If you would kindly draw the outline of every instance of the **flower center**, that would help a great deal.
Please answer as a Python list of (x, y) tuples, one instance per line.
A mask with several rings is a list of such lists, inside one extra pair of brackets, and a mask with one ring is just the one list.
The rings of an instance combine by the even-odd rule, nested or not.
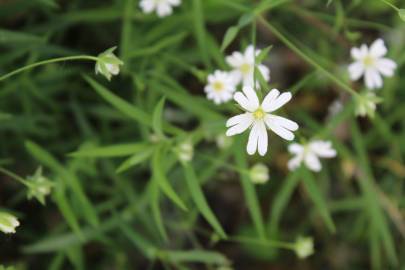
[(215, 92), (220, 92), (224, 89), (224, 85), (223, 83), (219, 81), (215, 81), (212, 86)]
[(247, 75), (245, 74), (249, 74), (251, 69), (251, 65), (247, 63), (245, 63), (241, 65), (240, 68), (241, 73)]
[(253, 114), (254, 118), (257, 120), (263, 119), (265, 115), (265, 113), (260, 106)]
[(368, 67), (374, 66), (375, 62), (375, 61), (374, 57), (373, 57), (369, 55), (367, 55), (363, 60), (364, 65)]

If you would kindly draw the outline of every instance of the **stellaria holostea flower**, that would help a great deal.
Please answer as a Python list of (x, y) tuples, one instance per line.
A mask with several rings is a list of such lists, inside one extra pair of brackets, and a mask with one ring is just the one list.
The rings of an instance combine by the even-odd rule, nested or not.
[(312, 237), (298, 237), (295, 243), (294, 250), (297, 256), (301, 259), (303, 259), (313, 254), (314, 252), (314, 245)]
[(305, 166), (311, 170), (317, 172), (319, 172), (322, 168), (319, 158), (332, 158), (336, 156), (336, 150), (332, 148), (332, 143), (329, 141), (313, 140), (307, 144), (303, 145), (296, 143), (289, 145), (288, 149), (290, 153), (294, 155), (294, 157), (288, 161), (288, 168), (291, 170), (295, 170), (304, 162)]
[(257, 163), (252, 167), (250, 169), (249, 174), (251, 181), (255, 184), (265, 184), (269, 179), (269, 170), (267, 166), (261, 163)]
[(369, 91), (365, 91), (357, 96), (356, 98), (355, 96), (355, 104), (356, 102), (355, 113), (358, 117), (359, 116), (363, 117), (367, 115), (371, 118), (375, 117), (374, 116), (377, 104), (382, 102), (381, 98), (375, 95), (375, 93)]
[(266, 95), (261, 104), (260, 103), (256, 91), (250, 86), (243, 86), (243, 92), (235, 92), (234, 99), (246, 112), (230, 118), (226, 123), (228, 129), (226, 133), (227, 136), (231, 136), (242, 133), (249, 128), (251, 128), (247, 146), (247, 150), (248, 154), (253, 155), (257, 150), (262, 157), (266, 154), (268, 145), (268, 140), (267, 127), (284, 139), (289, 140), (293, 140), (295, 135), (291, 132), (298, 129), (298, 124), (291, 120), (272, 114), (270, 114), (280, 108), (290, 100), (292, 96), (290, 92), (280, 93), (277, 89), (273, 89)]
[(98, 55), (98, 59), (95, 66), (95, 72), (96, 74), (100, 73), (109, 80), (111, 80), (112, 75), (118, 75), (120, 70), (120, 65), (121, 65), (125, 64), (113, 53), (116, 48), (117, 47), (113, 47)]
[(366, 86), (370, 89), (374, 89), (381, 88), (383, 84), (382, 76), (388, 77), (392, 77), (397, 66), (393, 60), (383, 57), (387, 54), (387, 49), (382, 39), (378, 39), (373, 42), (369, 49), (366, 44), (361, 45), (360, 49), (355, 47), (351, 49), (351, 55), (355, 62), (350, 64), (348, 68), (351, 80), (357, 80), (364, 75), (364, 79)]
[(16, 217), (11, 214), (4, 212), (0, 212), (0, 231), (7, 234), (10, 233), (15, 233), (15, 228), (19, 226), (20, 224)]
[(249, 45), (243, 53), (239, 52), (233, 52), (232, 55), (226, 57), (227, 62), (233, 69), (232, 73), (237, 83), (243, 82), (241, 83), (245, 86), (252, 86), (253, 88), (254, 82), (254, 73), (255, 65), (260, 72), (265, 81), (270, 81), (270, 72), (269, 68), (262, 64), (255, 62), (255, 57), (260, 54), (261, 50), (257, 49), (254, 53), (254, 45)]
[(157, 15), (160, 17), (164, 17), (172, 14), (173, 10), (173, 7), (178, 6), (181, 4), (181, 0), (141, 0), (140, 2), (140, 6), (143, 12), (148, 14), (149, 13), (153, 13), (151, 12), (156, 11)]
[(214, 101), (214, 103), (219, 104), (226, 102), (232, 99), (233, 94), (236, 89), (235, 79), (230, 73), (223, 71), (218, 70), (209, 75), (207, 79), (208, 83), (205, 87), (205, 91), (207, 95), (207, 98)]

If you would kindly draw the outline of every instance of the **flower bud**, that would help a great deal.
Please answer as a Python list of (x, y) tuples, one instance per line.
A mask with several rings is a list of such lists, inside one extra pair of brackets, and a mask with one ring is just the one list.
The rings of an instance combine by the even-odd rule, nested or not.
[(180, 144), (178, 146), (176, 150), (179, 160), (183, 162), (187, 162), (192, 160), (194, 151), (191, 141), (186, 140), (188, 141), (183, 142)]
[(41, 204), (45, 205), (45, 197), (51, 193), (51, 190), (54, 185), (55, 184), (42, 175), (42, 169), (40, 166), (36, 171), (34, 175), (30, 177), (28, 177), (28, 183), (29, 183), (27, 195), (28, 199), (36, 198)]
[(96, 62), (95, 71), (96, 74), (100, 73), (104, 76), (109, 80), (111, 80), (112, 75), (118, 75), (120, 70), (120, 65), (121, 65), (125, 64), (118, 58), (116, 56), (113, 52), (116, 48), (117, 47), (113, 47), (98, 55), (98, 61)]
[(382, 101), (382, 99), (377, 96), (372, 92), (367, 92), (361, 93), (358, 97), (357, 96), (355, 101), (356, 103), (355, 114), (359, 116), (363, 117), (367, 115), (371, 118), (373, 118), (375, 113), (376, 107), (376, 105)]
[(15, 233), (15, 228), (19, 226), (20, 224), (16, 217), (8, 213), (4, 212), (0, 212), (0, 231), (7, 234), (8, 233)]
[(299, 258), (303, 259), (313, 254), (314, 252), (314, 245), (312, 237), (298, 237), (298, 239), (296, 240), (294, 249), (296, 254)]
[(269, 179), (269, 172), (268, 167), (261, 163), (257, 163), (259, 164), (256, 164), (250, 169), (249, 174), (252, 182), (256, 184), (262, 184), (266, 183)]

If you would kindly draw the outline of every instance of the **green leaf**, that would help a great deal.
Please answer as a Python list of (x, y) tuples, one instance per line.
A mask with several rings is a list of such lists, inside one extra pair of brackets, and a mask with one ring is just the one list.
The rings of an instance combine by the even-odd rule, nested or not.
[(154, 179), (153, 179), (151, 184), (150, 185), (150, 192), (151, 206), (153, 219), (155, 220), (158, 230), (161, 236), (164, 241), (168, 242), (168, 238), (164, 223), (162, 219), (162, 216), (160, 208), (160, 196), (159, 183)]
[(227, 238), (226, 234), (221, 225), (215, 216), (208, 204), (201, 188), (195, 172), (193, 168), (187, 162), (182, 163), (184, 171), (186, 181), (192, 197), (198, 209), (207, 221), (214, 229), (219, 236), (226, 239)]
[(238, 26), (233, 26), (229, 28), (228, 29), (225, 34), (221, 45), (221, 51), (224, 51), (231, 43), (236, 37), (240, 29)]
[(239, 18), (238, 23), (238, 27), (241, 28), (247, 25), (252, 22), (255, 17), (254, 18), (254, 14), (250, 13), (246, 13), (244, 14)]
[(163, 112), (165, 101), (165, 97), (163, 97), (156, 106), (154, 110), (153, 117), (153, 127), (154, 131), (160, 138), (164, 138), (165, 136), (163, 133), (162, 128), (162, 124)]
[(127, 159), (120, 165), (116, 171), (117, 173), (121, 173), (141, 163), (149, 158), (153, 153), (155, 149), (152, 147), (150, 147), (144, 150), (137, 153)]
[(143, 143), (133, 143), (131, 144), (119, 144), (106, 146), (86, 148), (86, 149), (71, 153), (69, 156), (76, 157), (102, 158), (111, 157), (118, 157), (132, 155), (136, 153), (141, 152), (149, 148), (150, 145)]
[(117, 96), (113, 94), (107, 89), (89, 77), (88, 76), (84, 76), (85, 79), (92, 87), (102, 98), (108, 102), (118, 110), (129, 117), (142, 124), (151, 127), (152, 123), (150, 115), (146, 113), (142, 110), (138, 108), (134, 105), (129, 103)]
[(201, 250), (176, 251), (169, 250), (171, 251), (162, 251), (165, 258), (174, 263), (201, 263), (221, 265), (229, 265), (229, 260), (225, 256), (217, 252)]
[(73, 195), (77, 198), (79, 202), (85, 218), (94, 226), (98, 226), (99, 222), (97, 214), (93, 206), (85, 194), (81, 184), (77, 177), (69, 171), (62, 166), (53, 156), (44, 149), (38, 145), (32, 142), (28, 141), (25, 144), (26, 149), (30, 152), (30, 154), (34, 157), (44, 165), (48, 167), (61, 177), (64, 181), (64, 186), (71, 188)]
[(334, 233), (336, 232), (336, 228), (330, 214), (326, 201), (325, 201), (321, 192), (318, 187), (314, 178), (311, 172), (307, 169), (303, 167), (300, 168), (301, 175), (302, 175), (304, 180), (303, 182), (309, 195), (311, 199), (314, 203), (320, 215), (323, 219), (326, 225), (330, 232)]
[[(241, 173), (240, 178), (245, 197), (249, 211), (256, 228), (257, 232), (259, 236), (260, 240), (266, 240), (266, 236), (263, 219), (260, 207), (259, 202), (254, 185), (251, 180), (248, 173)], [(248, 171), (248, 167), (247, 163), (246, 156), (245, 144), (241, 142), (241, 138), (238, 138), (238, 142), (234, 144), (238, 147), (235, 147), (235, 153), (234, 153), (237, 166), (242, 171)]]
[(398, 11), (399, 17), (400, 15), (401, 20), (405, 21), (405, 9), (399, 9)]
[(170, 184), (168, 180), (165, 175), (165, 171), (162, 162), (163, 162), (161, 156), (161, 149), (157, 148), (154, 152), (152, 159), (152, 168), (153, 178), (155, 182), (156, 180), (159, 186), (162, 190), (168, 197), (170, 199), (178, 206), (182, 209), (186, 211), (187, 211), (187, 207), (174, 190)]
[(265, 59), (266, 58), (267, 58), (269, 53), (273, 46), (272, 45), (265, 48), (260, 51), (259, 55), (257, 55), (255, 61), (257, 62), (255, 63), (260, 63), (264, 61)]

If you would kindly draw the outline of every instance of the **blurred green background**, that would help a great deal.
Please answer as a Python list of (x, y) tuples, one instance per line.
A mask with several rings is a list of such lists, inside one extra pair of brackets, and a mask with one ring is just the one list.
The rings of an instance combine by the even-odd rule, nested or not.
[[(137, 0), (0, 0), (0, 75), (42, 60), (65, 56), (98, 54), (117, 45), (116, 55), (124, 62), (120, 74), (109, 81), (94, 74), (94, 61), (69, 61), (40, 66), (0, 82), (0, 166), (24, 178), (33, 174), (39, 166), (54, 186), (45, 206), (26, 198), (27, 189), (5, 174), (0, 174), (0, 208), (9, 210), (21, 220), (15, 235), (0, 234), (0, 263), (18, 269), (272, 269), (405, 269), (405, 205), (404, 188), (405, 120), (404, 61), (405, 24), (393, 8), (379, 0), (327, 1), (305, 0), (183, 0), (170, 16), (163, 18), (142, 13)], [(207, 75), (217, 69), (226, 69), (225, 56), (242, 49), (253, 41), (261, 48), (273, 46), (264, 62), (271, 70), (270, 87), (292, 92), (294, 97), (285, 110), (286, 114), (300, 125), (299, 137), (310, 138), (316, 135), (332, 141), (339, 154), (335, 159), (322, 161), (323, 170), (316, 174), (305, 169), (289, 172), (286, 166), (288, 160), (287, 143), (272, 134), (269, 139), (269, 153), (264, 157), (248, 156), (245, 151), (247, 134), (230, 139), (230, 146), (219, 148), (215, 142), (225, 131), (225, 121), (240, 110), (232, 102), (219, 106), (206, 99), (204, 89)], [(385, 100), (379, 105), (375, 119), (355, 118), (353, 100), (342, 88), (296, 53), (267, 25), (266, 21), (304, 54), (348, 85), (347, 65), (351, 62), (350, 49), (383, 37), (389, 49), (389, 56), (399, 64), (395, 76), (384, 81), (384, 88), (376, 93)], [(291, 247), (298, 236), (312, 236), (316, 252), (305, 260), (298, 259)], [(249, 168), (258, 162), (269, 166), (270, 182), (256, 186), (250, 181)], [(184, 165), (179, 164), (176, 154), (182, 142), (190, 142), (194, 147), (194, 160)], [(224, 36), (230, 27), (238, 28), (237, 34), (224, 51), (220, 51)], [(342, 111), (332, 116), (328, 113), (329, 107), (337, 99), (344, 104)], [(130, 157), (133, 164), (121, 173), (116, 170)], [(350, 84), (356, 91), (362, 90), (362, 82)], [(405, 1), (391, 1), (395, 6), (405, 8)], [(163, 129), (166, 139), (156, 138), (156, 132)], [(170, 183), (172, 193), (161, 183)], [(248, 24), (240, 26), (240, 22), (248, 19)]]

